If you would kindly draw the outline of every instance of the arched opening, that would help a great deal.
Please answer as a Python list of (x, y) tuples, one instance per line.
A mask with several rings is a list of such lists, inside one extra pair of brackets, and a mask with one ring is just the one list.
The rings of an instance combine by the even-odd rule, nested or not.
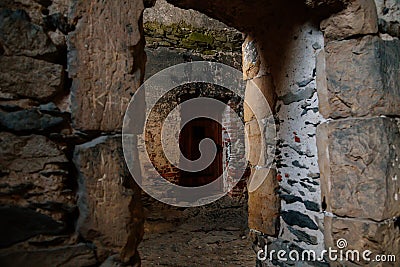
[[(186, 123), (186, 116), (190, 116), (191, 106), (177, 107), (186, 101), (201, 98), (211, 98), (217, 100), (235, 110), (243, 120), (243, 102), (232, 92), (225, 88), (216, 85), (204, 83), (189, 83), (174, 89), (159, 101), (149, 117), (146, 127), (146, 149), (152, 159), (152, 163), (163, 177), (172, 183), (186, 187), (197, 187), (212, 183), (223, 174), (230, 152), (231, 143), (235, 137), (231, 140), (220, 122), (224, 122), (227, 127), (235, 128), (234, 121), (225, 109), (215, 110), (216, 120), (204, 117), (198, 117)], [(254, 261), (249, 238), (248, 240), (247, 213), (246, 173), (238, 184), (229, 194), (216, 202), (202, 207), (186, 208), (179, 208), (163, 204), (144, 194), (143, 199), (146, 220), (144, 238), (139, 247), (143, 265), (148, 265), (155, 262), (170, 266), (179, 265), (188, 260), (194, 265), (221, 265), (221, 258), (227, 264), (242, 262), (247, 265)], [(197, 61), (210, 61), (222, 63), (241, 71), (243, 37), (239, 31), (205, 15), (193, 10), (183, 10), (164, 1), (157, 1), (154, 7), (146, 9), (143, 16), (147, 58), (146, 79), (166, 68), (176, 64)], [(200, 158), (199, 144), (206, 138), (213, 140), (216, 147), (216, 156), (211, 164), (200, 171), (185, 171), (178, 168), (180, 156), (192, 161)], [(211, 190), (222, 193), (233, 181), (227, 173)], [(179, 136), (162, 130), (162, 125), (168, 115), (170, 129), (179, 129)], [(174, 151), (171, 145), (175, 144), (173, 140), (179, 144), (181, 155), (174, 153), (169, 158), (164, 154), (165, 150)], [(146, 169), (142, 169), (142, 176), (147, 177)], [(207, 197), (199, 194), (198, 199)], [(237, 252), (232, 256), (232, 248)]]

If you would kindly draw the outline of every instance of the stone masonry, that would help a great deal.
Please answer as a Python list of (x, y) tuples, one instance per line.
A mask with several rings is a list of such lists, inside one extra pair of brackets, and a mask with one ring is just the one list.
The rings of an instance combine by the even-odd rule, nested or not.
[[(1, 0), (0, 8), (0, 266), (141, 266), (138, 248), (144, 233), (143, 193), (134, 182), (124, 161), (121, 137), (124, 113), (130, 99), (145, 79), (166, 67), (179, 63), (201, 60), (218, 61), (242, 70), (246, 82), (245, 103), (236, 102), (229, 93), (218, 94), (209, 86), (206, 91), (242, 112), (249, 138), (246, 142), (250, 179), (237, 190), (241, 196), (246, 183), (248, 192), (248, 224), (255, 253), (263, 249), (303, 252), (312, 249), (318, 254), (325, 249), (338, 249), (339, 241), (347, 240), (346, 250), (371, 251), (372, 258), (379, 254), (396, 256), (398, 262), (336, 261), (326, 257), (298, 262), (277, 259), (254, 260), (254, 266), (396, 266), (400, 259), (400, 160), (400, 4), (398, 0), (307, 0), (303, 1), (275, 0), (132, 0), (128, 1), (28, 0)], [(160, 148), (160, 134), (152, 130), (160, 128), (160, 118), (166, 114), (156, 113), (148, 123), (148, 131), (136, 135), (147, 134), (158, 142), (149, 148), (160, 171), (168, 178), (175, 179), (180, 172), (164, 160)], [(192, 97), (201, 95), (196, 88), (184, 87), (180, 92)], [(183, 99), (166, 97), (164, 106), (179, 103)], [(144, 124), (144, 112), (135, 113), (135, 123)], [(271, 110), (265, 109), (260, 97), (265, 97)], [(140, 165), (139, 149), (134, 163)], [(143, 176), (149, 166), (140, 166)], [(268, 130), (273, 122), (277, 132)]]
[(125, 165), (122, 153), (121, 136), (122, 119), (128, 101), (143, 80), (145, 59), (141, 15), (144, 9), (143, 1), (132, 1), (128, 3), (66, 0), (38, 1), (6, 0), (0, 3), (0, 143), (1, 188), (0, 207), (1, 219), (0, 266), (98, 266), (108, 258), (116, 263), (121, 262), (137, 266), (141, 262), (136, 249), (143, 235), (143, 217), (139, 189), (134, 183)]
[[(325, 247), (336, 247), (336, 242), (341, 238), (345, 238), (349, 245), (348, 249), (369, 250), (375, 255), (380, 254), (400, 256), (399, 243), (399, 229), (396, 223), (400, 214), (398, 177), (400, 169), (398, 162), (400, 133), (398, 124), (400, 88), (400, 74), (399, 61), (400, 45), (396, 31), (388, 28), (398, 16), (399, 5), (389, 1), (355, 1), (344, 10), (332, 16), (321, 23), (326, 43), (325, 48), (318, 57), (317, 85), (321, 112), (328, 121), (319, 126), (317, 137), (319, 161), (321, 172), (321, 187), (325, 216)], [(378, 266), (373, 263), (364, 261), (357, 264), (365, 266)], [(395, 266), (395, 263), (384, 263), (380, 266)], [(353, 266), (353, 263), (345, 262), (346, 266)], [(362, 15), (363, 21), (358, 18), (357, 13)], [(357, 7), (357, 12), (351, 11)]]

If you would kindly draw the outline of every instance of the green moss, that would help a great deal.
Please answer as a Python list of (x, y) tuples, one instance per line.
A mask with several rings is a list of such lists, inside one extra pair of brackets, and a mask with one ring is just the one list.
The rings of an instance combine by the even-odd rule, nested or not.
[(206, 35), (202, 33), (197, 32), (193, 32), (189, 35), (188, 40), (190, 40), (196, 42), (200, 42), (205, 43), (210, 45), (213, 44), (214, 40), (214, 38), (212, 36)]
[(197, 48), (197, 44), (194, 42), (187, 40), (182, 40), (180, 43), (181, 47), (190, 49), (194, 49)]

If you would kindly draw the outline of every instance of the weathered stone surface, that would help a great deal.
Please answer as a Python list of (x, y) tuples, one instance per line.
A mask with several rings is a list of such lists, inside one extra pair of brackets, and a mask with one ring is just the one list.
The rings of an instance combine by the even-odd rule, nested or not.
[(40, 60), (21, 56), (0, 56), (0, 92), (3, 94), (9, 94), (11, 98), (19, 98), (17, 97), (36, 99), (34, 100), (44, 101), (49, 99), (61, 91), (63, 84), (64, 71), (62, 65), (55, 64)]
[(318, 160), (321, 172), (321, 185), (322, 197), (327, 207), (326, 210), (342, 217), (351, 217), (372, 219), (378, 221), (400, 216), (399, 194), (400, 186), (398, 179), (400, 172), (399, 158), (400, 154), (400, 135), (398, 126), (393, 119), (381, 117), (369, 119), (350, 119), (324, 123), (318, 127), (317, 140), (319, 160)]
[(254, 229), (270, 236), (276, 236), (279, 231), (279, 221), (280, 203), (277, 191), (279, 187), (279, 184), (276, 178), (276, 171), (272, 169), (253, 169), (252, 172), (248, 188), (249, 188), (248, 212), (249, 228)]
[(52, 0), (51, 3), (52, 4), (48, 7), (49, 13), (50, 15), (59, 13), (60, 14), (65, 17), (67, 17), (69, 12), (70, 12), (70, 9), (74, 2), (74, 0)]
[(249, 36), (248, 36), (243, 44), (242, 48), (243, 58), (242, 60), (243, 64), (243, 70), (244, 80), (252, 79), (253, 78), (257, 76), (260, 70), (261, 60), (259, 52), (259, 47), (256, 41), (253, 37)]
[(0, 248), (7, 247), (35, 236), (41, 234), (53, 235), (62, 233), (64, 227), (62, 224), (55, 221), (50, 217), (26, 208), (14, 207), (0, 207), (0, 217), (2, 218), (0, 221)]
[(68, 34), (69, 60), (68, 73), (73, 80), (71, 100), (73, 121), (74, 128), (85, 131), (119, 131), (122, 126), (123, 117), (131, 96), (139, 86), (144, 76), (145, 55), (143, 51), (144, 41), (139, 23), (143, 8), (143, 2), (138, 0), (124, 2), (110, 1), (102, 3), (93, 0), (76, 3), (70, 19), (72, 20), (80, 18), (76, 26), (76, 30)]
[(265, 156), (266, 150), (262, 138), (260, 126), (256, 119), (246, 123), (245, 128), (247, 135), (247, 139), (245, 140), (246, 148), (246, 158), (249, 163), (253, 166), (260, 166), (264, 165), (265, 161)]
[(324, 33), (325, 38), (328, 40), (339, 40), (347, 38), (355, 35), (368, 34), (372, 34), (377, 33), (378, 29), (378, 21), (377, 12), (374, 0), (351, 0), (345, 9), (338, 13), (333, 15), (329, 18), (321, 22), (321, 29)]
[(156, 1), (154, 8), (146, 9), (144, 14), (145, 20), (144, 22), (151, 21), (156, 21), (162, 24), (167, 25), (175, 24), (183, 22), (192, 25), (197, 28), (223, 29), (228, 28), (228, 26), (201, 13), (193, 10), (189, 10), (179, 9), (168, 3), (164, 0)]
[(198, 61), (202, 60), (202, 58), (189, 52), (185, 50), (174, 50), (162, 47), (156, 49), (146, 49), (145, 51), (147, 56), (146, 67), (146, 72), (145, 79), (147, 79), (160, 71), (177, 64), (193, 61)]
[(53, 43), (55, 45), (61, 49), (65, 48), (66, 46), (66, 36), (61, 32), (58, 29), (54, 31), (49, 31), (48, 34), (49, 37)]
[(252, 166), (265, 167), (269, 167), (273, 166), (276, 147), (276, 131), (274, 117), (270, 116), (269, 118), (261, 119), (259, 121), (255, 120), (255, 119), (245, 124), (245, 130), (246, 134), (245, 139), (245, 145), (246, 149), (245, 154), (247, 160)]
[[(264, 76), (252, 79), (247, 81), (245, 93), (244, 112), (244, 119), (246, 123), (256, 118), (261, 119), (272, 115), (274, 111), (276, 102), (276, 94), (271, 75), (264, 75)], [(264, 101), (261, 100), (262, 96), (266, 100)]]
[(0, 127), (12, 131), (22, 132), (41, 131), (51, 131), (55, 127), (59, 125), (64, 122), (64, 118), (60, 117), (56, 117), (48, 114), (43, 113), (39, 110), (35, 109), (29, 110), (24, 110), (13, 112), (0, 112)]
[(77, 166), (79, 173), (79, 194), (78, 204), (80, 212), (80, 217), (77, 224), (78, 231), (85, 239), (93, 241), (97, 248), (97, 252), (100, 259), (104, 260), (109, 256), (119, 253), (121, 260), (125, 262), (138, 257), (136, 249), (143, 235), (143, 217), (140, 199), (140, 192), (129, 173), (125, 165), (122, 148), (121, 140), (121, 136), (115, 136), (113, 137), (101, 137), (90, 142), (76, 147), (74, 154), (74, 160)]
[[(175, 48), (174, 49), (163, 47), (158, 47), (157, 49), (153, 49), (147, 48), (145, 51), (147, 56), (146, 67), (146, 71), (145, 78), (146, 80), (160, 71), (177, 64), (195, 61), (210, 60), (209, 56), (196, 53), (189, 51), (185, 49)], [(241, 53), (233, 53), (227, 54), (221, 53), (213, 56), (212, 59), (218, 61), (216, 62), (222, 63), (241, 70)]]
[[(360, 261), (356, 261), (357, 265), (350, 262), (342, 262), (341, 265), (337, 262), (332, 262), (331, 266), (359, 266), (398, 266), (398, 260), (400, 257), (400, 231), (398, 226), (396, 226), (394, 222), (378, 223), (370, 221), (361, 221), (339, 218), (325, 217), (325, 244), (326, 248), (331, 248), (338, 251), (337, 241), (344, 238), (347, 242), (347, 246), (343, 250), (344, 252), (352, 250), (358, 250), (360, 254)], [(368, 255), (371, 260), (375, 260), (375, 255), (395, 255), (397, 262), (380, 262), (382, 263), (364, 261), (362, 256), (364, 251), (369, 250), (373, 253)]]
[(37, 56), (42, 56), (55, 53), (57, 50), (43, 30), (41, 26), (31, 23), (28, 14), (22, 10), (13, 11), (8, 9), (0, 9), (0, 43), (4, 50), (6, 55), (21, 55), (34, 57)]
[[(325, 64), (326, 72), (322, 70), (318, 71), (318, 91), (320, 102), (320, 111), (323, 116), (336, 118), (340, 117), (359, 116), (394, 115), (400, 114), (400, 73), (400, 40), (385, 41), (375, 36), (367, 36), (360, 39), (355, 39), (337, 42), (331, 42), (327, 45), (325, 50), (326, 60)], [(318, 64), (323, 69), (324, 64), (323, 61)]]
[(379, 21), (379, 32), (387, 33), (395, 37), (400, 37), (400, 2), (396, 0), (375, 0), (377, 8)]
[(2, 0), (0, 3), (0, 8), (5, 8), (15, 10), (19, 9), (23, 10), (28, 14), (30, 19), (34, 24), (41, 25), (43, 21), (43, 16), (42, 12), (44, 11), (44, 7), (38, 2), (40, 1), (30, 0)]
[(36, 135), (26, 136), (18, 136), (4, 132), (0, 132), (0, 171), (1, 180), (0, 185), (1, 205), (5, 205), (27, 207), (34, 208), (42, 213), (50, 216), (57, 221), (67, 221), (67, 217), (75, 210), (74, 195), (69, 185), (69, 176), (68, 161), (62, 150), (54, 143), (45, 137)]
[(94, 249), (89, 247), (85, 244), (78, 244), (69, 246), (34, 250), (19, 251), (6, 254), (0, 254), (0, 265), (6, 267), (23, 267), (27, 266), (38, 267), (48, 266), (61, 267), (78, 267), (95, 266), (97, 263), (96, 257)]
[(2, 110), (9, 111), (14, 111), (24, 109), (30, 109), (35, 108), (38, 104), (37, 102), (30, 99), (19, 99), (15, 100), (0, 100), (0, 107)]

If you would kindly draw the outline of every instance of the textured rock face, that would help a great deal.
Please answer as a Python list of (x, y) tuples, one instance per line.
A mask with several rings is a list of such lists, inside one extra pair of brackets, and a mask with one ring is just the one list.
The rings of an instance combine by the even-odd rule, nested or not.
[(79, 198), (78, 203), (80, 214), (77, 227), (78, 231), (85, 239), (92, 240), (97, 248), (97, 254), (100, 259), (104, 260), (113, 254), (120, 253), (122, 261), (127, 262), (132, 261), (137, 262), (139, 256), (136, 250), (143, 234), (143, 219), (142, 209), (140, 205), (140, 192), (129, 173), (124, 162), (121, 140), (121, 136), (113, 137), (101, 137), (90, 142), (76, 147), (74, 160), (77, 166), (79, 173)]
[(44, 131), (48, 131), (64, 122), (63, 118), (43, 113), (39, 110), (35, 109), (29, 110), (24, 110), (13, 112), (5, 113), (7, 112), (0, 112), (0, 126), (8, 130), (20, 132), (37, 131), (43, 132)]
[(53, 142), (43, 136), (34, 135), (23, 137), (19, 137), (10, 133), (2, 132), (0, 135), (0, 141), (1, 147), (0, 158), (1, 174), (2, 178), (0, 191), (2, 196), (0, 204), (4, 205), (19, 206), (26, 207), (39, 210), (42, 213), (51, 216), (56, 220), (66, 222), (69, 216), (75, 209), (74, 198), (69, 182), (69, 178), (68, 161), (62, 150)]
[(399, 19), (400, 15), (400, 11), (399, 2), (396, 0), (375, 0), (376, 5), (378, 14), (379, 28), (379, 32), (386, 33), (394, 37), (400, 37), (400, 23)]
[(261, 65), (266, 65), (266, 63), (262, 64), (261, 60), (261, 56), (258, 51), (260, 50), (259, 45), (258, 45), (256, 40), (252, 37), (248, 36), (243, 44), (242, 48), (243, 52), (243, 70), (244, 80), (248, 80), (254, 78), (259, 74)]
[(366, 34), (373, 34), (378, 32), (378, 21), (376, 8), (374, 0), (355, 0), (349, 2), (348, 6), (342, 11), (336, 14), (325, 20), (321, 24), (321, 29), (324, 33), (326, 40), (338, 40), (347, 38), (355, 35)]
[[(262, 184), (252, 192), (249, 192), (249, 205), (248, 209), (249, 217), (249, 227), (256, 230), (271, 236), (275, 236), (278, 234), (279, 226), (279, 220), (280, 204), (278, 200), (278, 196), (276, 193), (279, 187), (278, 181), (276, 179), (276, 171), (268, 169), (259, 169), (257, 170), (253, 170), (250, 177), (251, 183), (257, 183), (256, 179), (261, 179)], [(265, 203), (269, 203), (271, 205), (265, 205)]]
[(63, 66), (36, 59), (20, 56), (2, 56), (0, 59), (0, 83), (2, 95), (12, 99), (24, 97), (41, 101), (43, 100), (47, 100), (54, 96), (61, 91), (63, 83)]
[(318, 133), (319, 164), (321, 169), (322, 195), (327, 206), (326, 210), (342, 217), (353, 217), (383, 221), (400, 215), (399, 195), (400, 185), (398, 178), (400, 174), (400, 168), (398, 160), (400, 153), (400, 135), (398, 126), (394, 119), (384, 118), (373, 118), (371, 119), (351, 119), (325, 123), (319, 126)]
[(122, 4), (114, 1), (102, 3), (95, 1), (88, 1), (76, 3), (73, 19), (79, 19), (75, 31), (69, 34), (69, 76), (73, 78), (72, 95), (72, 112), (74, 128), (84, 131), (120, 131), (123, 117), (131, 96), (139, 86), (144, 74), (144, 53), (142, 52), (144, 41), (141, 37), (141, 30), (139, 24), (140, 18), (144, 8), (141, 0), (126, 2)]
[(322, 114), (326, 117), (336, 118), (340, 117), (357, 116), (396, 115), (400, 113), (400, 107), (398, 104), (400, 100), (400, 64), (398, 59), (400, 56), (400, 44), (399, 40), (385, 41), (375, 36), (367, 36), (362, 38), (328, 43), (325, 49), (325, 71), (323, 62), (319, 63), (320, 67), (318, 71), (319, 91), (318, 93), (321, 100), (320, 110)]
[[(202, 28), (217, 29), (221, 30), (227, 27), (226, 25), (203, 14), (197, 11), (189, 10), (179, 9), (171, 5), (165, 0), (158, 0), (155, 4), (154, 8), (146, 9), (144, 16), (145, 22), (147, 21), (158, 22), (164, 25), (178, 24), (179, 23), (184, 22), (197, 28)], [(175, 14), (173, 16), (169, 16), (169, 14)], [(165, 14), (168, 14), (166, 17)]]
[[(8, 9), (2, 9), (0, 12), (0, 42), (4, 50), (5, 55), (22, 55), (35, 57), (36, 56), (43, 56), (57, 52), (56, 48), (48, 37), (44, 32), (41, 26), (31, 23), (28, 14), (22, 10), (13, 11)], [(22, 35), (21, 33), (26, 33)]]
[(398, 226), (393, 222), (378, 223), (370, 221), (360, 221), (338, 218), (325, 217), (325, 243), (327, 248), (338, 250), (337, 243), (339, 239), (345, 239), (348, 245), (343, 251), (357, 250), (359, 251), (360, 259), (355, 265), (354, 262), (335, 262), (330, 265), (333, 266), (355, 266), (396, 266), (399, 264), (395, 262), (389, 262), (379, 263), (383, 265), (377, 265), (377, 263), (366, 260), (363, 260), (363, 252), (367, 250), (371, 250), (371, 254), (367, 256), (373, 261), (376, 255), (395, 255), (398, 262), (400, 255), (400, 234)]

